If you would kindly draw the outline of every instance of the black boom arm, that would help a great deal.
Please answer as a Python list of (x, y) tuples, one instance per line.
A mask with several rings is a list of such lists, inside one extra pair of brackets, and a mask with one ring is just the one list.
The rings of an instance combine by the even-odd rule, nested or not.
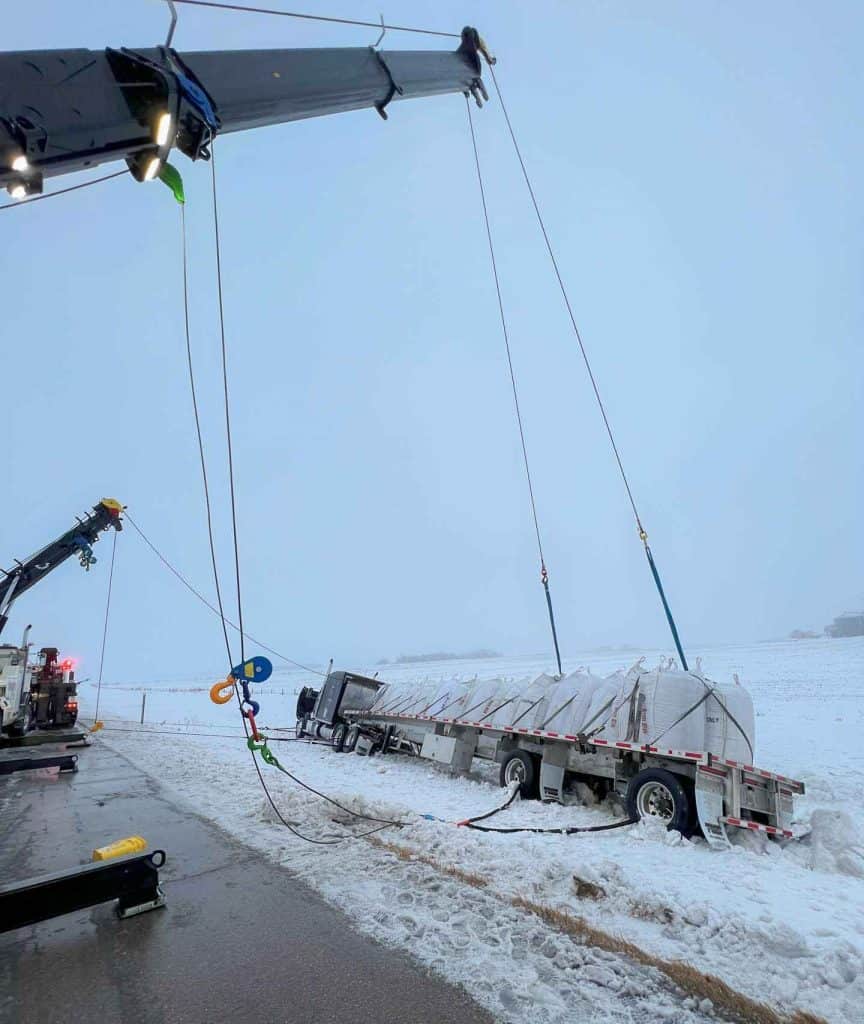
[(12, 570), (0, 570), (4, 577), (0, 581), (0, 633), (5, 626), (11, 606), (15, 599), (74, 554), (78, 554), (81, 564), (87, 570), (94, 560), (91, 547), (97, 540), (100, 532), (112, 527), (117, 530), (122, 530), (121, 514), (124, 506), (112, 499), (106, 498), (100, 501), (89, 514), (68, 531), (23, 562), (17, 562)]
[(41, 191), (43, 179), (124, 159), (138, 181), (156, 177), (174, 146), (192, 159), (207, 158), (209, 141), (219, 132), (232, 132), (363, 108), (375, 108), (385, 118), (391, 101), (451, 93), (472, 93), (479, 104), (486, 95), (481, 76), (480, 53), (489, 56), (476, 29), (465, 28), (459, 48), (454, 52), (412, 51), (385, 52), (372, 48), (293, 49), (179, 53), (169, 48), (27, 51), (0, 53), (0, 184), (19, 196)]

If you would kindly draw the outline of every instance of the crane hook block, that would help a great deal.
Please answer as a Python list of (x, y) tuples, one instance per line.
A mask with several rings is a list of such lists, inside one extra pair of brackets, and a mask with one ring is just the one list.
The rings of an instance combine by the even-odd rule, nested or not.
[(266, 681), (272, 673), (272, 664), (267, 658), (260, 656), (254, 656), (232, 669), (232, 674), (235, 679), (249, 683), (260, 683)]
[(230, 701), (234, 694), (234, 677), (230, 675), (223, 681), (217, 682), (211, 687), (209, 692), (211, 701), (216, 704), (221, 705)]

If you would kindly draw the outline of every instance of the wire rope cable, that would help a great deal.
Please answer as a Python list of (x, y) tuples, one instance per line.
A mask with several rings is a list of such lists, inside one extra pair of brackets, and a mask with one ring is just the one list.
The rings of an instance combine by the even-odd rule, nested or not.
[(460, 38), (459, 34), (409, 26), (397, 25), (338, 17), (295, 12), (277, 9), (257, 7), (238, 4), (215, 2), (215, 0), (175, 0), (177, 4), (238, 12), (264, 14), (291, 18), (295, 19), (373, 28), (377, 29), (448, 38)]
[[(234, 664), (226, 622), (213, 530), (212, 506), (208, 478), (192, 356), (189, 314), (188, 257), (187, 231), (185, 213), (185, 204), (181, 204), (183, 276), (184, 321), (189, 377), (205, 500), (205, 509), (212, 569), (222, 629), (230, 671)], [(326, 840), (306, 836), (285, 819), (275, 802), (268, 788), (255, 753), (250, 748), (250, 754), (260, 783), (271, 809), (283, 826), (298, 838), (315, 845), (334, 845), (342, 840)], [(249, 735), (248, 724), (244, 715), (242, 721), (248, 745)], [(235, 684), (235, 694), (241, 709), (239, 693)], [(216, 196), (214, 179), (214, 205)]]
[(632, 489), (622, 461), (606, 410), (588, 356), (559, 266), (519, 144), (493, 68), (490, 65), (490, 72), (506, 124), (531, 200), (569, 317), (605, 427), (632, 510), (640, 531), (644, 532)]
[(635, 499), (599, 388), (573, 309), (533, 186), (494, 69), (490, 63), (489, 70), (505, 121), (522, 173), (557, 281), (590, 382), (634, 517), (650, 568), (683, 668), (688, 671), (688, 665), (671, 609), (665, 594)]
[(180, 204), (182, 242), (184, 317), (185, 340), (188, 374), (198, 448), (204, 495), (210, 557), (218, 607), (217, 612), (221, 623), (229, 664), (233, 665), (230, 642), (227, 629), (214, 537), (211, 498), (199, 409), (192, 354), (189, 307), (188, 248), (185, 204)]
[[(224, 315), (224, 298), (222, 282), (221, 237), (219, 229), (217, 180), (214, 152), (211, 147), (212, 203), (216, 254), (218, 308), (219, 314), (222, 380), (229, 473), (229, 495), (231, 507), (238, 616), (242, 664), (245, 660), (236, 504), (228, 379), (227, 346)], [(262, 771), (255, 751), (249, 743), (256, 735), (250, 732), (239, 689), (235, 681), (234, 690), (251, 757), (260, 785), (271, 808), (281, 823), (297, 837), (316, 845), (332, 845), (363, 836), (351, 834), (333, 839), (317, 839), (303, 834), (288, 822), (276, 804)], [(218, 579), (218, 566), (212, 529), (212, 509), (208, 498), (206, 506), (209, 533), (211, 540), (211, 560), (219, 598), (220, 615), (229, 663), (229, 671), (233, 671), (234, 664)], [(384, 820), (353, 811), (307, 785), (278, 763), (278, 768), (294, 782), (354, 817), (379, 823)], [(188, 338), (188, 279), (185, 222), (185, 213), (182, 219), (184, 234), (184, 307)], [(196, 400), (195, 407), (202, 473), (207, 470)], [(194, 383), (194, 371), (191, 359), (191, 342), (187, 347), (189, 354), (190, 381)], [(382, 828), (404, 823), (385, 821)]]
[(125, 169), (98, 178), (49, 193), (34, 196), (28, 199), (20, 200), (0, 206), (0, 210), (26, 207), (36, 202), (48, 199), (87, 188), (92, 186), (127, 174), (129, 172)]
[(533, 521), (541, 568), (541, 580), (545, 590), (559, 676), (562, 672), (560, 651), (552, 606), (535, 497), (515, 372), (493, 240), (472, 112), (469, 98), (466, 93), (465, 100), (474, 158), (492, 270), (513, 397)]
[(217, 292), (221, 347), (222, 378), (224, 401), (224, 416), (229, 476), (229, 493), (231, 513), (236, 589), (236, 596), (241, 659), (240, 664), (245, 663), (245, 644), (244, 640), (238, 532), (237, 522), (235, 481), (229, 393), (222, 271), (221, 244), (218, 207), (215, 146), (211, 145), (211, 173), (216, 266)]
[(107, 640), (107, 635), (111, 602), (117, 542), (117, 529), (113, 534), (113, 540), (106, 601), (100, 657), (94, 720), (98, 720), (98, 715), (103, 677), (103, 671)]
[[(135, 530), (145, 544), (177, 579), (202, 603), (216, 615), (220, 615), (219, 609), (208, 600), (164, 554), (160, 551), (126, 510), (124, 514), (125, 519)], [(247, 641), (259, 647), (283, 661), (302, 670), (321, 677), (326, 677), (326, 673), (291, 658), (274, 649), (246, 632), (245, 637)], [(223, 620), (234, 630), (238, 630), (238, 626), (227, 617)]]

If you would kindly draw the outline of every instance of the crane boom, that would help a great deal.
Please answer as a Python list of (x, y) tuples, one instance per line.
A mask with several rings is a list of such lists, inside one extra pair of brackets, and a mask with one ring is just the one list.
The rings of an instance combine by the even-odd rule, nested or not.
[(193, 160), (209, 156), (208, 146), (215, 135), (364, 108), (375, 108), (385, 118), (391, 101), (453, 93), (472, 93), (479, 104), (486, 95), (482, 82), (480, 54), (488, 54), (476, 29), (464, 28), (460, 47), (454, 52), (416, 51), (386, 52), (373, 48), (288, 49), (179, 53), (169, 48), (25, 51), (0, 53), (0, 184), (19, 197), (41, 191), (43, 179), (124, 159), (138, 181), (156, 177), (174, 146)]
[(35, 585), (45, 576), (73, 555), (78, 553), (82, 566), (88, 569), (94, 560), (91, 547), (102, 531), (111, 528), (122, 530), (121, 514), (124, 507), (114, 499), (103, 498), (87, 516), (80, 520), (70, 529), (23, 562), (17, 562), (12, 570), (0, 570), (4, 575), (0, 582), (0, 633), (6, 625), (11, 606), (15, 599)]

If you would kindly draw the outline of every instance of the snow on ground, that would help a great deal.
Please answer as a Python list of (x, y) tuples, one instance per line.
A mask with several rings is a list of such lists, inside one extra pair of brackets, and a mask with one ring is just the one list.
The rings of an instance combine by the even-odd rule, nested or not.
[[(753, 694), (757, 712), (757, 764), (804, 780), (808, 794), (797, 803), (797, 818), (813, 832), (802, 841), (782, 845), (743, 833), (728, 853), (641, 825), (614, 832), (570, 837), (484, 834), (417, 817), (425, 813), (454, 822), (502, 803), (496, 766), (476, 762), (470, 777), (455, 778), (420, 759), (357, 757), (302, 743), (271, 743), (277, 756), (296, 776), (359, 811), (412, 822), (378, 837), (490, 880), (487, 889), (474, 889), (421, 863), (402, 860), (360, 838), (330, 848), (302, 842), (272, 820), (237, 725), (237, 711), (212, 706), (205, 691), (170, 693), (170, 689), (202, 687), (211, 679), (164, 685), (148, 692), (145, 730), (127, 722), (141, 709), (139, 691), (103, 686), (102, 703), (107, 729), (100, 738), (176, 790), (196, 810), (281, 863), (350, 913), (359, 928), (403, 950), (465, 987), (502, 1021), (700, 1021), (707, 1009), (686, 1001), (656, 972), (574, 942), (508, 902), (515, 895), (568, 911), (663, 958), (684, 960), (749, 996), (784, 1010), (806, 1009), (838, 1024), (864, 1022), (864, 832), (861, 795), (864, 782), (864, 639), (803, 641), (704, 649), (703, 671), (723, 681), (737, 671)], [(329, 838), (374, 827), (346, 816), (265, 766), (266, 777), (283, 816), (309, 836)], [(546, 666), (541, 659), (503, 659), (487, 662), (388, 667), (381, 674), (396, 683), (423, 676), (533, 676)], [(621, 816), (618, 808), (517, 803), (494, 823), (543, 825), (600, 824)], [(311, 678), (301, 673), (274, 674), (274, 681), (260, 688), (261, 720), (275, 726), (292, 726), (296, 690)], [(590, 652), (570, 661), (605, 673), (636, 659), (622, 652)], [(596, 901), (577, 896), (573, 876), (599, 885), (604, 895)], [(93, 692), (81, 687), (84, 714)], [(187, 735), (163, 735), (173, 728)]]

